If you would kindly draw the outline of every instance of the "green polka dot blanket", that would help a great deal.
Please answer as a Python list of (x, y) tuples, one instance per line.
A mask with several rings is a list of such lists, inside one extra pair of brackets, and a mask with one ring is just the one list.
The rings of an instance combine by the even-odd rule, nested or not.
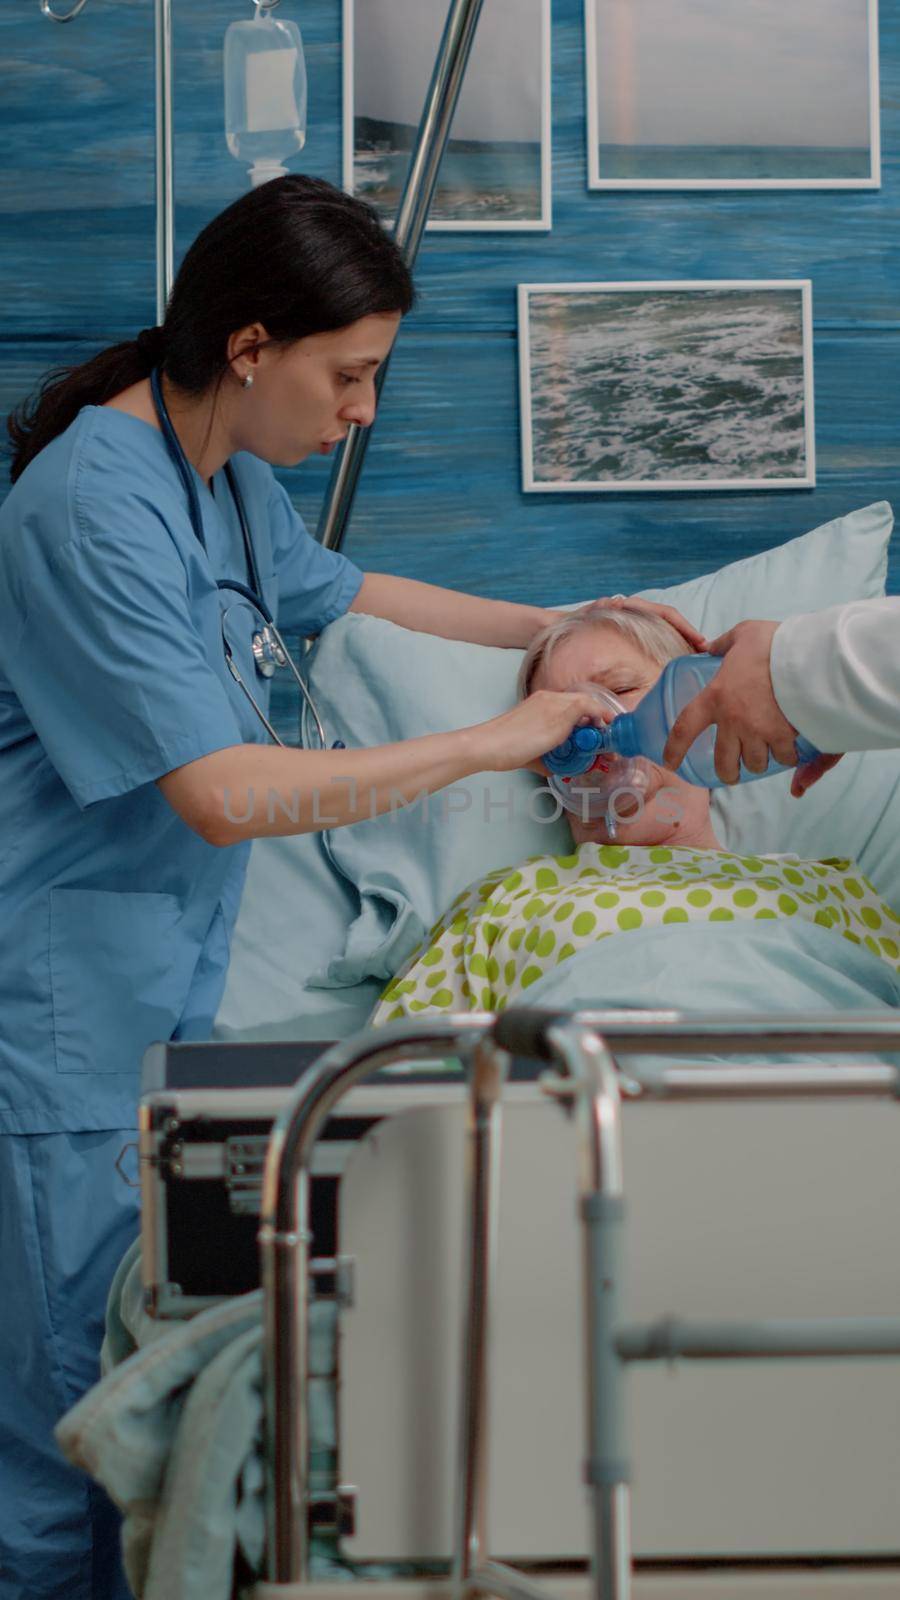
[(802, 919), (834, 931), (835, 935), (865, 946), (900, 972), (900, 919), (850, 860), (835, 859), (812, 862), (777, 856), (734, 856), (718, 850), (677, 847), (624, 847), (586, 843), (570, 855), (534, 857), (514, 870), (500, 869), (463, 891), (385, 991), (372, 1019), (374, 1024), (427, 1011), (500, 1010), (521, 998), (532, 984), (587, 945), (634, 930), (699, 921), (729, 923), (744, 919)]

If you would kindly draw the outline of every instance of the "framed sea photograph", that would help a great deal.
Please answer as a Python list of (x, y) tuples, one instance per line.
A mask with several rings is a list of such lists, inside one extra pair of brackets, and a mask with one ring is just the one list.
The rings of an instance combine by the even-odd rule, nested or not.
[(525, 492), (735, 490), (811, 488), (815, 483), (811, 283), (807, 280), (522, 284), (518, 291), (523, 488)]
[[(435, 192), (427, 228), (444, 231), (548, 231), (551, 219), (550, 0), (489, 0), (481, 12)], [(447, 0), (343, 0), (344, 100), (344, 188), (372, 203), (387, 221), (396, 215), (447, 14)]]
[(877, 188), (880, 184), (878, 0), (585, 0), (589, 189), (706, 189)]

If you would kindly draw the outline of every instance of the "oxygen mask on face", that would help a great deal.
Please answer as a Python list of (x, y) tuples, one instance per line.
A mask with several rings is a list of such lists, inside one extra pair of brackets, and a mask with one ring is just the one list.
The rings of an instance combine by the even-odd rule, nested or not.
[[(641, 757), (623, 757), (598, 745), (596, 727), (575, 728), (568, 741), (545, 758), (545, 763), (557, 769), (548, 771), (546, 782), (566, 811), (587, 823), (603, 822), (611, 840), (616, 838), (619, 824), (631, 820), (643, 807), (651, 775), (651, 765)], [(598, 702), (598, 725), (625, 713), (627, 709), (615, 695), (597, 684), (573, 684), (573, 689), (589, 694)]]

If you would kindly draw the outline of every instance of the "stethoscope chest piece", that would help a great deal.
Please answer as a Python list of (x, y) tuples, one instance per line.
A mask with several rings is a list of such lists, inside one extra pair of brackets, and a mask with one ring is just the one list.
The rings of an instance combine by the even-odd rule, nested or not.
[(280, 634), (269, 609), (261, 595), (235, 580), (218, 580), (219, 596), (230, 595), (235, 597), (232, 604), (224, 606), (221, 616), (222, 641), (227, 669), (274, 742), (280, 745), (284, 743), (242, 676), (235, 658), (236, 643), (229, 638), (229, 618), (232, 612), (246, 611), (248, 607), (257, 614), (261, 624), (255, 628), (250, 637), (250, 650), (257, 675), (265, 680), (270, 680), (278, 668), (287, 667), (295, 681), (306, 703), (315, 726), (320, 748), (326, 748), (324, 728), (308, 689)]
[(286, 653), (275, 637), (269, 623), (252, 635), (251, 647), (256, 669), (261, 677), (269, 679), (273, 676), (277, 668), (289, 665)]

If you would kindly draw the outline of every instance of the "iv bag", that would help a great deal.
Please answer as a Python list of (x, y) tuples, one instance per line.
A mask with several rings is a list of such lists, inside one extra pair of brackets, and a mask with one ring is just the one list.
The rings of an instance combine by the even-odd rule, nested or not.
[(251, 163), (250, 178), (254, 187), (286, 173), (283, 161), (303, 148), (306, 137), (307, 99), (307, 77), (301, 33), (294, 22), (276, 20), (259, 7), (253, 20), (233, 22), (226, 31), (224, 47), (225, 130), (228, 149), (236, 159)]

